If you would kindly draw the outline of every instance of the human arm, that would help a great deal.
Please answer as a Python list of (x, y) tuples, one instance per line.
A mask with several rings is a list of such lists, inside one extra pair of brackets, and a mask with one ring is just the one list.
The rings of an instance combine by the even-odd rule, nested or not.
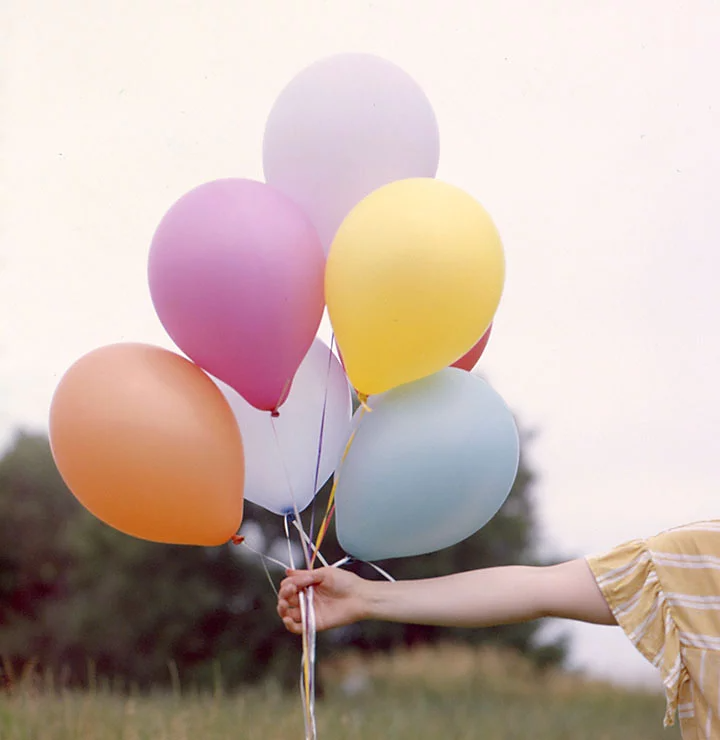
[(278, 611), (288, 630), (297, 633), (302, 631), (298, 594), (309, 587), (313, 587), (317, 629), (324, 630), (367, 619), (455, 627), (483, 627), (521, 622), (544, 617), (559, 617), (600, 624), (615, 624), (615, 620), (585, 560), (578, 559), (552, 566), (507, 566), (469, 571), (436, 578), (394, 582), (369, 581), (337, 568), (322, 568), (309, 571), (289, 571), (279, 590)]

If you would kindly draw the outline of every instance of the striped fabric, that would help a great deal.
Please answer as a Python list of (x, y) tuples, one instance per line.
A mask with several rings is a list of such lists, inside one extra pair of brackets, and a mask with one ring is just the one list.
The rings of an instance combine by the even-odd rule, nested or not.
[(683, 739), (720, 738), (720, 520), (700, 522), (675, 528), (648, 539), (628, 542), (605, 554), (586, 558), (598, 584), (619, 624), (636, 647), (660, 671), (665, 689), (667, 702), (664, 725), (672, 725), (677, 711)]

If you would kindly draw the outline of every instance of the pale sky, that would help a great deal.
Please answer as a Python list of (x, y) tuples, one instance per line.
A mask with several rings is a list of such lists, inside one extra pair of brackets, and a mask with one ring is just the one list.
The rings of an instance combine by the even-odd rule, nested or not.
[[(120, 2), (5, 0), (0, 11), (0, 439), (19, 426), (45, 430), (49, 403), (59, 377), (79, 356), (95, 347), (125, 339), (172, 347), (150, 303), (145, 270), (150, 239), (162, 215), (177, 197), (202, 182), (228, 176), (262, 179), (261, 144), (265, 119), (278, 92), (304, 66), (333, 52), (373, 52), (402, 66), (426, 91), (439, 119), (441, 147), (440, 177), (471, 192), (490, 211), (504, 240), (508, 267), (506, 289), (480, 369), (517, 413), (520, 424), (540, 431), (530, 451), (540, 477), (536, 503), (546, 549), (574, 555), (588, 553), (683, 522), (717, 515), (717, 436), (720, 429), (720, 295), (719, 289), (720, 94), (716, 80), (720, 62), (720, 7), (715, 0), (484, 0), (400, 0), (126, 1)], [(596, 673), (634, 682), (655, 675), (617, 629), (574, 626), (576, 663)]]

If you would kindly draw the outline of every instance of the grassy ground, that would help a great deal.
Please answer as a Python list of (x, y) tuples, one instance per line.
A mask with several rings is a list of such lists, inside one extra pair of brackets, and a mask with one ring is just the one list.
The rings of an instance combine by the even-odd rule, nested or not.
[[(447, 647), (439, 650), (398, 654), (367, 662), (353, 655), (323, 666), (328, 693), (316, 708), (319, 740), (363, 740), (377, 737), (398, 740), (469, 740), (473, 738), (555, 740), (650, 740), (656, 738), (675, 740), (680, 733), (662, 728), (664, 699), (656, 694), (629, 693), (565, 674), (538, 676), (524, 661), (512, 655)], [(270, 686), (229, 695), (219, 690), (205, 694), (178, 691), (152, 696), (125, 697), (103, 685), (82, 694), (55, 690), (45, 682), (24, 681), (11, 694), (0, 699), (0, 739), (7, 740), (209, 740), (231, 738), (246, 740), (301, 740), (304, 736), (299, 694), (285, 695)]]

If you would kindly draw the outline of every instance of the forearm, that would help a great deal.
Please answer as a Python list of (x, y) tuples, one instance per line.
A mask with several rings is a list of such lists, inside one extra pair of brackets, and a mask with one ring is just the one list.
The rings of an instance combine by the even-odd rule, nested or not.
[(364, 599), (366, 607), (366, 618), (407, 623), (464, 627), (484, 627), (521, 622), (544, 617), (559, 617), (603, 624), (613, 624), (614, 620), (584, 561), (572, 561), (557, 566), (547, 567), (512, 566), (475, 570), (438, 578), (390, 583), (373, 581), (366, 584)]

